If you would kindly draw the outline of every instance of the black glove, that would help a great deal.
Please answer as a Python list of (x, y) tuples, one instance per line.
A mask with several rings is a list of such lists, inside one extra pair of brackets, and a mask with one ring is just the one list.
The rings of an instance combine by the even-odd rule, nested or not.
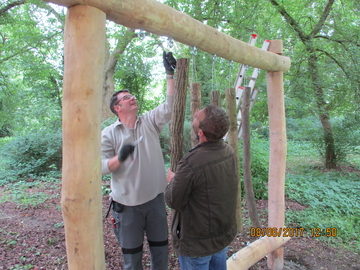
[(173, 75), (176, 67), (176, 62), (177, 62), (175, 58), (173, 57), (172, 52), (168, 52), (167, 54), (164, 50), (163, 55), (163, 62), (165, 69), (166, 74), (171, 75)]
[(134, 152), (134, 148), (136, 148), (131, 144), (126, 144), (128, 145), (124, 145), (121, 149), (118, 156), (118, 160), (121, 162), (125, 161), (128, 157), (128, 156)]

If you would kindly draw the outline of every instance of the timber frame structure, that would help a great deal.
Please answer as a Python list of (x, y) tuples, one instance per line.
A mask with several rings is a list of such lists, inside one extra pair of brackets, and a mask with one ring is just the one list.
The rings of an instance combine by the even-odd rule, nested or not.
[[(179, 42), (235, 62), (259, 68), (267, 71), (268, 98), (270, 134), (269, 185), (269, 214), (268, 227), (283, 228), (285, 203), (284, 192), (286, 154), (286, 138), (283, 75), (290, 67), (290, 59), (282, 55), (282, 44), (281, 40), (271, 41), (269, 51), (265, 51), (229, 36), (194, 19), (189, 16), (155, 0), (42, 0), (69, 8), (66, 17), (64, 39), (64, 56), (65, 60), (64, 71), (63, 102), (63, 184), (61, 200), (65, 231), (68, 268), (72, 270), (95, 269), (105, 269), (105, 264), (101, 209), (101, 156), (100, 141), (102, 74), (104, 62), (105, 42), (105, 27), (106, 19), (133, 29), (141, 29), (158, 35), (170, 37)], [(268, 266), (272, 269), (283, 269), (283, 244), (290, 238), (276, 237), (265, 237), (239, 251), (235, 257), (246, 256), (237, 260), (234, 256), (228, 260), (228, 269), (246, 269), (269, 253)]]

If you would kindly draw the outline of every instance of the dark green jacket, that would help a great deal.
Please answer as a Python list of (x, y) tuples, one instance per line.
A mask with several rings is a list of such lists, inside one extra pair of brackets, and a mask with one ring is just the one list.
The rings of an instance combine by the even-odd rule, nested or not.
[(216, 142), (208, 142), (198, 145), (182, 158), (177, 167), (176, 172), (174, 177), (166, 189), (165, 195), (168, 206), (174, 209), (171, 231), (172, 237), (172, 243), (175, 250), (181, 255), (189, 257), (202, 257), (211, 255), (219, 252), (231, 243), (237, 233), (236, 214), (236, 207), (238, 188), (238, 181), (236, 171), (238, 167), (236, 157), (231, 146), (222, 141)]

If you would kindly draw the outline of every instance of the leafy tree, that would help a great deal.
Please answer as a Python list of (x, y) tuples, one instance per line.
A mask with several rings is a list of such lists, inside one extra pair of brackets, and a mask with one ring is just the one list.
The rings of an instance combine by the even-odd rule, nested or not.
[[(340, 109), (358, 108), (356, 93), (359, 88), (359, 78), (358, 73), (351, 70), (358, 68), (348, 63), (356, 63), (357, 59), (353, 60), (353, 55), (348, 53), (354, 52), (354, 47), (358, 47), (358, 37), (353, 37), (352, 30), (359, 32), (353, 24), (356, 20), (351, 13), (351, 7), (342, 5), (340, 1), (328, 0), (326, 4), (313, 1), (284, 1), (280, 4), (277, 0), (268, 0), (285, 20), (287, 31), (283, 26), (284, 32), (292, 34), (288, 40), (294, 49), (293, 66), (290, 75), (292, 81), (289, 94), (303, 100), (305, 104), (311, 104), (310, 110), (318, 115), (322, 126), (325, 157), (325, 164), (327, 168), (333, 168), (337, 166), (336, 149), (333, 131), (330, 119), (332, 112), (340, 112)], [(347, 17), (347, 27), (343, 22)], [(343, 103), (346, 99), (347, 104)], [(356, 88), (348, 87), (350, 85)], [(312, 93), (307, 90), (311, 89)]]
[(28, 129), (36, 129), (46, 126), (59, 128), (61, 103), (62, 71), (62, 25), (64, 15), (57, 12), (45, 2), (36, 0), (23, 3), (26, 1), (8, 1), (1, 9), (6, 11), (0, 14), (0, 36), (1, 42), (0, 53), (0, 115), (2, 115), (0, 122), (0, 127), (9, 127), (4, 135), (10, 135), (16, 133), (25, 133)]

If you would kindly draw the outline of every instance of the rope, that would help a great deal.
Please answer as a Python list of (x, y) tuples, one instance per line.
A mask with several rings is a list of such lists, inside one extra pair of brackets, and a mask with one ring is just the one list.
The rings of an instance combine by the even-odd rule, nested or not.
[(215, 63), (217, 56), (218, 55), (214, 54), (211, 56), (213, 57), (212, 68), (212, 91), (214, 91), (214, 83), (216, 88), (216, 78), (215, 74), (216, 76), (215, 71)]
[(192, 76), (193, 82), (197, 82), (196, 65), (196, 60), (195, 56), (197, 55), (197, 50), (195, 46), (193, 47), (192, 48), (192, 49), (190, 53), (191, 53), (192, 57)]
[(228, 87), (230, 90), (231, 86), (231, 82), (232, 74), (233, 60), (230, 60), (229, 63), (229, 78), (228, 83), (229, 81), (229, 87)]

